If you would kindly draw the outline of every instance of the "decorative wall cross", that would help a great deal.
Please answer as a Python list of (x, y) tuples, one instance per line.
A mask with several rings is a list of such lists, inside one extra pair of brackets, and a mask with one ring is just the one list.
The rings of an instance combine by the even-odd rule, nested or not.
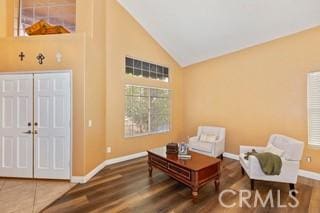
[(62, 57), (62, 54), (59, 52), (57, 52), (56, 55), (56, 59), (58, 63), (61, 63), (63, 55)]
[(41, 52), (37, 57), (38, 62), (41, 66), (43, 63), (43, 59), (44, 61), (45, 57)]
[(25, 55), (22, 51), (19, 55), (20, 59), (20, 61), (23, 61), (25, 56)]

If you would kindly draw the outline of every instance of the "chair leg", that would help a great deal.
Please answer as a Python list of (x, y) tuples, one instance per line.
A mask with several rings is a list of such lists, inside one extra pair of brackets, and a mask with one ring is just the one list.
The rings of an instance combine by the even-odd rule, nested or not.
[(255, 180), (254, 179), (250, 179), (251, 187), (252, 192), (254, 189), (254, 184)]
[(295, 190), (295, 185), (293, 184), (289, 184), (290, 191), (294, 191), (292, 193), (293, 196), (296, 196), (296, 194), (294, 190)]
[(241, 165), (241, 171), (242, 175), (245, 175), (245, 171)]

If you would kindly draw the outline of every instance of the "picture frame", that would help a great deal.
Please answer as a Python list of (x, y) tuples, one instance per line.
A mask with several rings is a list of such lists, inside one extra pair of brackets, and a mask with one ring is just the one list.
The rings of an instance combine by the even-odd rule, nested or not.
[(188, 154), (188, 145), (186, 144), (179, 144), (179, 155), (184, 155)]

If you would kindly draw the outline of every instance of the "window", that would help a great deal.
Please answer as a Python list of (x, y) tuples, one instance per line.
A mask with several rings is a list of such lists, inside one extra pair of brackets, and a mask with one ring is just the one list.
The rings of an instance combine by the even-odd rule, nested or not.
[(26, 35), (24, 29), (41, 20), (45, 20), (48, 23), (52, 25), (59, 25), (63, 26), (71, 32), (75, 32), (76, 24), (76, 0), (19, 0), (18, 3), (17, 17), (15, 22), (17, 23), (15, 35), (22, 36)]
[(167, 82), (169, 81), (169, 68), (158, 65), (127, 57), (126, 58), (126, 74), (145, 78), (154, 79)]
[(126, 85), (125, 90), (125, 99), (126, 104), (125, 111), (125, 137), (129, 137), (149, 134), (165, 132), (169, 131), (170, 123), (170, 95), (168, 89), (164, 89), (144, 87), (140, 86)]
[(320, 72), (315, 72), (313, 73), (309, 73), (308, 76), (308, 101), (307, 99), (308, 105), (308, 140), (310, 145), (316, 146), (320, 146)]

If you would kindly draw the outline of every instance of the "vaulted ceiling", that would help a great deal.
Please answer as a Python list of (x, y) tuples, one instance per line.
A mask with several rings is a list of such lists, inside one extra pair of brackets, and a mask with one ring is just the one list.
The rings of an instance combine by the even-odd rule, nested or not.
[(308, 29), (320, 25), (320, 0), (117, 0), (145, 29), (181, 66), (187, 66), (199, 62), (243, 49)]

